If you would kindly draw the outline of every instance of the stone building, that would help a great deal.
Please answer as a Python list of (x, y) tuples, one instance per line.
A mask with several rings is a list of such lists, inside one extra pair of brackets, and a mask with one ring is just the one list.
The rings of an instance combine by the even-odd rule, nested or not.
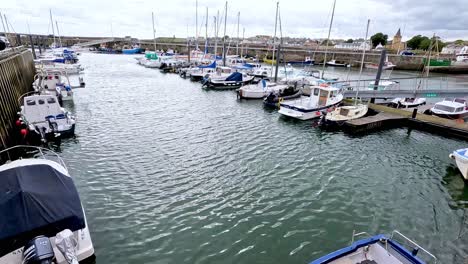
[(406, 43), (404, 42), (402, 42), (401, 30), (399, 28), (397, 32), (391, 41), (387, 44), (387, 48), (393, 50), (398, 51), (405, 50), (406, 48)]

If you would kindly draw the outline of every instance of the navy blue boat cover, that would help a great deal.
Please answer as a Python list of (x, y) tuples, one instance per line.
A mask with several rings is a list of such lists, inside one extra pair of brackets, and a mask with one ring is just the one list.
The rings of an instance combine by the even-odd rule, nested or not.
[(233, 73), (225, 79), (227, 80), (225, 81), (242, 81), (242, 74), (238, 72), (235, 72)]
[(85, 222), (82, 208), (78, 193), (74, 184), (71, 178), (64, 175), (50, 166), (45, 164), (39, 164), (12, 168), (0, 172), (0, 257), (16, 249), (21, 248), (30, 240), (39, 235), (44, 235), (51, 238), (64, 229), (68, 229), (75, 231), (85, 227)]
[(199, 68), (216, 68), (216, 60), (214, 61), (209, 65), (201, 65), (197, 67)]

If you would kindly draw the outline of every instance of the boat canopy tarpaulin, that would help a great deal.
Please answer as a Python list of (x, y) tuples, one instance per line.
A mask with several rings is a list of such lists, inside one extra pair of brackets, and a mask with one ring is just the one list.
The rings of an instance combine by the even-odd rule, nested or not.
[(37, 236), (42, 235), (49, 237), (53, 237), (59, 232), (65, 229), (69, 229), (73, 231), (85, 228), (85, 222), (84, 215), (78, 193), (71, 177), (65, 175), (55, 169), (51, 166), (46, 164), (35, 164), (10, 168), (0, 172), (0, 256), (6, 255), (12, 251), (22, 247), (30, 240)]
[(213, 61), (211, 64), (203, 66), (203, 65), (198, 66), (198, 68), (216, 68), (217, 64), (216, 66), (216, 61)]
[(227, 80), (225, 81), (242, 81), (242, 74), (238, 72), (235, 72), (233, 73), (225, 79)]
[(245, 64), (240, 66), (236, 66), (233, 68), (237, 69), (242, 70), (249, 70), (253, 68), (253, 66), (249, 64)]
[(159, 58), (157, 54), (155, 53), (146, 53), (145, 56), (147, 59), (153, 60), (157, 60)]

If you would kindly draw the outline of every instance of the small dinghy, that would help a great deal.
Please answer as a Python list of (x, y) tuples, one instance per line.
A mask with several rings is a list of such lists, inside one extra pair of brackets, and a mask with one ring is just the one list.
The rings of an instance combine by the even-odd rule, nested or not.
[(328, 61), (326, 64), (327, 66), (338, 67), (349, 67), (350, 65), (346, 63), (338, 62), (335, 60), (330, 60), (332, 61)]
[(458, 168), (462, 174), (464, 179), (467, 180), (468, 180), (468, 148), (463, 148), (465, 149), (459, 149), (455, 151), (449, 155), (450, 158), (455, 160), (456, 163)]
[(73, 264), (94, 258), (94, 250), (84, 210), (81, 203), (78, 191), (62, 159), (55, 153), (47, 149), (27, 146), (17, 146), (0, 152), (0, 158), (3, 163), (0, 167), (0, 210), (2, 217), (0, 217), (0, 264), (49, 264), (53, 263), (64, 264)]
[(389, 105), (396, 108), (410, 108), (417, 107), (421, 105), (425, 105), (426, 103), (426, 98), (396, 98), (392, 100)]
[[(416, 243), (397, 231), (394, 231), (390, 236), (380, 234), (353, 242), (356, 236), (369, 235), (365, 232), (353, 234), (351, 245), (347, 247), (338, 250), (313, 261), (309, 264), (426, 264), (427, 262), (418, 256), (418, 252), (426, 253), (422, 256), (434, 261), (431, 263), (437, 263), (437, 258), (428, 251), (421, 247)], [(409, 249), (403, 245), (411, 245), (412, 249)], [(398, 235), (398, 242), (396, 238)]]
[(275, 108), (279, 108), (280, 102), (286, 102), (300, 97), (304, 94), (303, 93), (302, 89), (297, 89), (293, 86), (289, 86), (288, 88), (283, 90), (280, 92), (276, 92), (272, 91), (265, 97), (263, 102), (264, 106)]
[(468, 106), (466, 100), (461, 98), (456, 98), (454, 99), (445, 99), (442, 101), (435, 104), (426, 114), (430, 114), (441, 117), (449, 119), (464, 119), (468, 117)]
[(251, 84), (245, 85), (240, 88), (237, 90), (239, 98), (244, 99), (262, 99), (268, 95), (272, 92), (277, 93), (281, 93), (289, 87), (289, 85), (273, 83), (264, 79), (262, 80), (256, 84)]
[(338, 88), (332, 86), (326, 85), (321, 86), (316, 86), (312, 87), (313, 91), (310, 97), (302, 96), (301, 98), (285, 102), (280, 103), (280, 108), (278, 112), (283, 115), (301, 120), (307, 120), (321, 117), (323, 111), (327, 111), (327, 109), (335, 106), (339, 104), (343, 99), (343, 95)]
[(336, 108), (330, 112), (327, 112), (325, 116), (322, 116), (320, 124), (326, 126), (342, 125), (344, 122), (360, 118), (367, 114), (368, 110), (368, 106), (365, 104), (355, 104), (357, 105), (345, 106), (341, 106)]
[(209, 78), (203, 85), (208, 88), (215, 89), (235, 89), (240, 87), (243, 85), (250, 83), (254, 78), (254, 76), (249, 75), (245, 73), (235, 72), (234, 72), (226, 78), (224, 79), (219, 79)]
[(31, 95), (23, 98), (23, 104), (19, 113), (21, 118), (17, 121), (20, 126), (25, 127), (21, 130), (21, 134), (29, 139), (28, 141), (32, 142), (52, 140), (61, 137), (71, 136), (74, 135), (76, 119), (71, 114), (71, 113), (60, 107), (57, 97), (54, 95)]

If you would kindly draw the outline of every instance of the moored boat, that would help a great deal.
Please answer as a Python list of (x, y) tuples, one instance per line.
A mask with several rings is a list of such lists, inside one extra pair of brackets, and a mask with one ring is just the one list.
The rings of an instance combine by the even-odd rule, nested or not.
[(337, 60), (333, 60), (326, 62), (327, 67), (328, 66), (337, 67), (349, 67), (350, 65), (346, 63), (340, 62), (335, 61)]
[(94, 257), (94, 250), (84, 210), (77, 190), (63, 160), (55, 153), (47, 149), (27, 146), (17, 146), (0, 152), (0, 157), (4, 163), (0, 168), (0, 211), (3, 217), (0, 218), (0, 264), (28, 264), (39, 263), (46, 264), (53, 263), (64, 264), (71, 263), (75, 264)]
[(302, 120), (307, 120), (321, 117), (322, 111), (326, 111), (328, 109), (337, 105), (343, 100), (343, 94), (341, 94), (339, 89), (335, 87), (327, 85), (317, 86), (312, 87), (313, 91), (310, 97), (303, 96), (300, 98), (286, 102), (280, 103), (280, 108), (278, 112), (279, 113), (286, 116)]
[(241, 87), (237, 90), (239, 98), (244, 99), (262, 99), (272, 92), (274, 92), (283, 93), (281, 92), (289, 87), (289, 85), (273, 83), (264, 79), (262, 80), (256, 84), (251, 84), (245, 85)]
[(460, 149), (456, 150), (448, 156), (450, 157), (450, 158), (455, 160), (456, 163), (458, 168), (462, 174), (464, 179), (467, 180), (468, 180), (468, 148), (463, 148), (465, 149)]
[(368, 105), (364, 104), (355, 104), (357, 105), (344, 106), (340, 106), (329, 112), (327, 112), (325, 116), (322, 116), (321, 125), (327, 126), (342, 125), (344, 122), (360, 118), (366, 115), (368, 111)]
[(420, 106), (426, 104), (426, 98), (395, 98), (388, 104), (391, 106), (397, 108), (411, 108)]
[(20, 111), (20, 118), (17, 123), (23, 128), (21, 134), (28, 139), (29, 142), (34, 142), (50, 140), (60, 137), (70, 136), (74, 135), (76, 121), (74, 116), (59, 105), (57, 97), (54, 95), (32, 95), (23, 97), (23, 104)]
[(445, 98), (444, 100), (435, 104), (426, 114), (431, 114), (437, 116), (450, 119), (464, 119), (468, 117), (468, 106), (466, 100), (461, 98), (449, 99)]
[(205, 87), (213, 89), (235, 89), (240, 87), (243, 85), (250, 83), (254, 78), (254, 76), (249, 75), (245, 73), (235, 72), (232, 73), (232, 74), (225, 78), (208, 78), (208, 80), (202, 85)]
[[(428, 259), (433, 259), (436, 264), (438, 259), (432, 254), (420, 246), (416, 243), (397, 231), (393, 231), (390, 236), (381, 234), (362, 239), (354, 242), (355, 236), (368, 235), (364, 232), (355, 234), (353, 233), (351, 245), (343, 248), (314, 260), (309, 264), (411, 264), (426, 264), (426, 261), (425, 261), (417, 255), (421, 251), (425, 254)], [(411, 245), (411, 249), (406, 248)], [(405, 242), (398, 242), (401, 240)]]

